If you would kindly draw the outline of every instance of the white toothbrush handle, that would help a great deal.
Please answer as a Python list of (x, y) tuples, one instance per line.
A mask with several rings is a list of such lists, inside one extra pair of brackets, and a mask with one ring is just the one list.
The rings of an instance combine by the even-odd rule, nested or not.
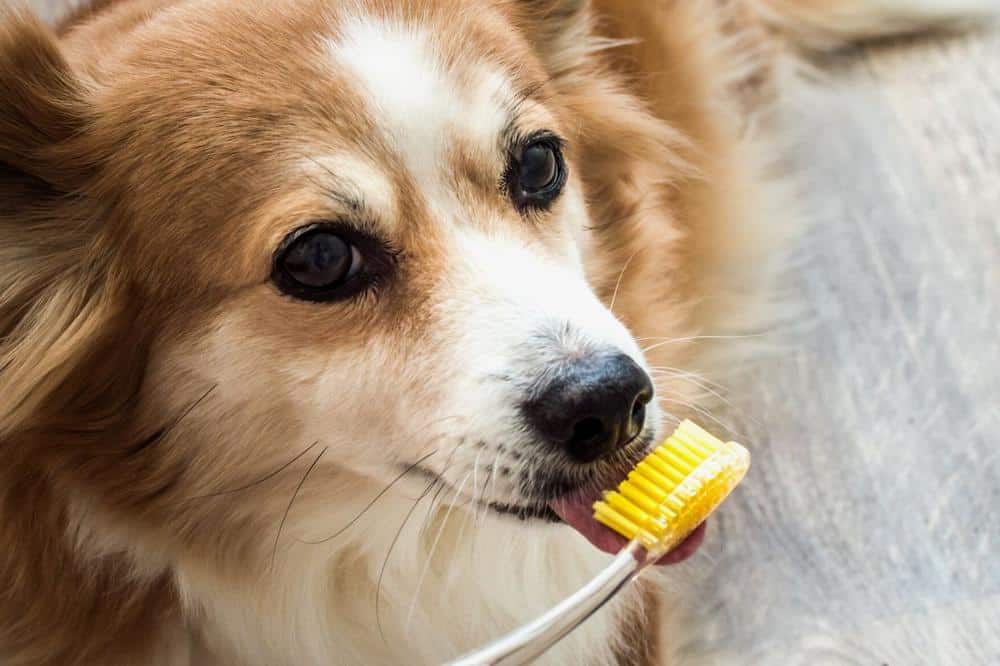
[(532, 622), (491, 643), (486, 646), (450, 662), (445, 666), (490, 666), (494, 665), (515, 666), (526, 664), (538, 657), (596, 612), (643, 569), (650, 560), (646, 551), (638, 541), (632, 541), (616, 557), (608, 567), (586, 585)]

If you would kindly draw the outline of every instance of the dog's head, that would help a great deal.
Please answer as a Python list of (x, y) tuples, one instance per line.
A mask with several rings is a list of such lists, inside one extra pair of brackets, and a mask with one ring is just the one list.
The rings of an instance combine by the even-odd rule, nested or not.
[(589, 37), (585, 2), (320, 3), (285, 0), (279, 3), (185, 3), (138, 18), (125, 12), (99, 29), (117, 34), (109, 47), (91, 48), (100, 31), (84, 29), (66, 41), (70, 66), (44, 30), (19, 14), (3, 17), (0, 118), (2, 182), (0, 320), (4, 404), (0, 434), (72, 493), (176, 544), (204, 538), (205, 520), (270, 547), (273, 526), (286, 517), (291, 496), (304, 539), (336, 529), (383, 490), (440, 494), (442, 501), (532, 520), (553, 520), (552, 501), (617, 478), (660, 432), (661, 413), (650, 369), (633, 334), (616, 315), (617, 291), (628, 285), (617, 306), (641, 327), (645, 309), (658, 309), (656, 336), (680, 335), (683, 282), (668, 275), (677, 235), (668, 213), (671, 131), (642, 110), (593, 59), (603, 45)]

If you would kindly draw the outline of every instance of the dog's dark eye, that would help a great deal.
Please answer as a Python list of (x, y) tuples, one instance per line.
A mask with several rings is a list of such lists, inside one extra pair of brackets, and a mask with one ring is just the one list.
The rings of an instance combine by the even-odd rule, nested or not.
[(314, 225), (291, 233), (282, 244), (275, 256), (272, 277), (279, 288), (286, 293), (306, 300), (319, 301), (337, 300), (348, 297), (364, 286), (363, 281), (357, 279), (361, 274), (365, 264), (364, 257), (356, 244), (342, 233), (326, 225)]
[(505, 178), (513, 200), (519, 209), (546, 208), (559, 196), (565, 184), (566, 178), (566, 169), (559, 138), (546, 133), (529, 139), (512, 158)]
[(286, 250), (281, 260), (282, 267), (287, 275), (303, 286), (313, 288), (331, 288), (357, 272), (361, 264), (361, 258), (356, 248), (340, 237), (330, 232), (318, 230), (297, 238)]
[(557, 179), (559, 167), (557, 157), (553, 147), (545, 143), (535, 143), (525, 148), (521, 161), (521, 170), (520, 183), (523, 190), (530, 193), (542, 192), (551, 188)]

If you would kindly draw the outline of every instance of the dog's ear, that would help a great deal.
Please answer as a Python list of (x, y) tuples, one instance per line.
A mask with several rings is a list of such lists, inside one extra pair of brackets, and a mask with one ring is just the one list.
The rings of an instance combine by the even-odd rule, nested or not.
[(518, 0), (528, 23), (528, 35), (549, 71), (550, 75), (557, 78), (575, 70), (585, 59), (587, 54), (593, 50), (591, 30), (591, 0)]
[[(0, 104), (0, 166), (5, 195), (10, 195), (12, 186), (37, 188), (42, 187), (65, 192), (75, 187), (75, 165), (58, 155), (59, 147), (82, 131), (87, 118), (80, 88), (61, 54), (51, 31), (25, 9), (0, 8)], [(14, 199), (4, 196), (5, 209), (23, 203), (20, 198)]]
[(82, 144), (89, 123), (84, 91), (60, 51), (54, 34), (28, 11), (9, 7), (0, 8), (0, 396), (0, 444), (14, 430), (35, 427), (32, 421), (43, 411), (57, 412), (68, 404), (54, 399), (72, 373), (80, 371), (118, 310), (108, 292), (101, 250), (95, 249), (100, 216), (83, 195), (95, 158)]

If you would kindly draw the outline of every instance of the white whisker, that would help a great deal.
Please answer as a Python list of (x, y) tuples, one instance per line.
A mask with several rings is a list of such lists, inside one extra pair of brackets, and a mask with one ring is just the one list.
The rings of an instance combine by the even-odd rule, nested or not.
[(695, 373), (675, 372), (667, 372), (659, 373), (655, 371), (653, 373), (654, 378), (661, 377), (665, 377), (671, 379), (676, 379), (690, 382), (710, 396), (714, 398), (729, 407), (733, 406), (731, 401), (711, 386), (711, 382), (703, 377)]
[(670, 376), (675, 376), (681, 378), (689, 378), (693, 380), (697, 380), (702, 387), (713, 387), (719, 390), (726, 390), (723, 385), (709, 379), (704, 375), (696, 371), (677, 368), (666, 366), (654, 366), (649, 369), (652, 375), (660, 374)]
[(616, 301), (625, 274), (631, 263), (640, 251), (636, 250), (628, 259), (625, 263), (617, 279), (616, 283), (609, 306), (609, 309), (613, 315)]
[(724, 422), (712, 414), (706, 409), (692, 403), (680, 400), (661, 397), (659, 400), (675, 404), (694, 411), (703, 417), (712, 421), (733, 435), (739, 437), (743, 437), (731, 425)]
[[(687, 342), (695, 342), (709, 340), (739, 340), (763, 337), (763, 334), (750, 334), (746, 335), (718, 336), (692, 336), (677, 338), (662, 338), (663, 341), (642, 349), (643, 353), (647, 353), (656, 349), (673, 344), (677, 344)], [(654, 339), (656, 338), (647, 338), (644, 340)]]

